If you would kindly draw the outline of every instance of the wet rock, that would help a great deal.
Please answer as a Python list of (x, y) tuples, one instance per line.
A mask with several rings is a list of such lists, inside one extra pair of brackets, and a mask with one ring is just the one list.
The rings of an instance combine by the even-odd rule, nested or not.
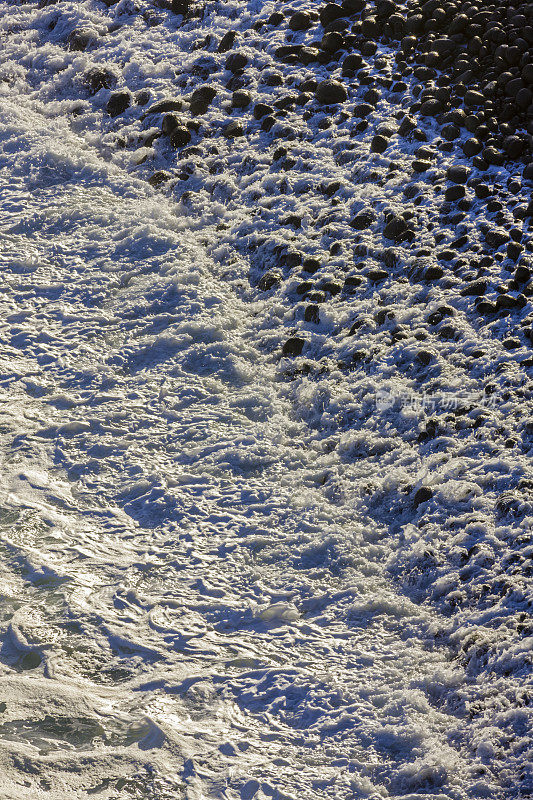
[(478, 107), (483, 105), (485, 101), (484, 95), (477, 91), (473, 90), (469, 90), (465, 92), (464, 100), (465, 106), (470, 107)]
[(284, 357), (296, 357), (301, 355), (305, 342), (303, 338), (295, 336), (288, 339), (283, 346), (282, 353)]
[(504, 293), (497, 295), (496, 303), (496, 307), (498, 311), (507, 309), (512, 310), (520, 307), (519, 301), (511, 295)]
[(346, 89), (343, 84), (338, 81), (330, 79), (326, 79), (318, 84), (316, 95), (318, 102), (324, 105), (332, 105), (345, 102), (348, 98), (348, 94)]
[(178, 125), (172, 132), (170, 136), (170, 142), (173, 147), (179, 149), (187, 145), (191, 140), (191, 133), (189, 129), (182, 125)]
[(262, 291), (267, 291), (280, 285), (281, 284), (282, 276), (280, 272), (276, 271), (267, 271), (261, 278), (258, 283), (258, 288)]
[(84, 28), (72, 31), (68, 38), (67, 43), (69, 49), (75, 51), (85, 51), (90, 46), (95, 44), (98, 38), (97, 32), (89, 28)]
[(354, 216), (350, 222), (350, 226), (356, 230), (362, 231), (368, 229), (376, 221), (376, 217), (374, 213), (368, 210), (366, 210)]
[(384, 281), (388, 277), (388, 273), (382, 269), (376, 268), (377, 269), (372, 269), (368, 271), (367, 276), (369, 280), (373, 283), (378, 283)]
[(446, 178), (453, 183), (458, 184), (465, 184), (469, 177), (471, 172), (469, 168), (463, 165), (456, 164), (449, 167), (446, 173)]
[(373, 105), (366, 103), (360, 103), (355, 106), (353, 110), (353, 116), (356, 118), (365, 118), (371, 114), (375, 110)]
[(434, 494), (432, 490), (428, 487), (420, 487), (416, 492), (413, 499), (413, 503), (416, 509), (419, 505), (428, 501), (432, 498)]
[(119, 91), (111, 94), (106, 105), (106, 112), (112, 117), (116, 117), (125, 111), (131, 104), (131, 94), (127, 91)]
[(517, 261), (523, 251), (523, 245), (517, 242), (509, 242), (506, 249), (508, 258), (513, 261)]
[(423, 173), (430, 169), (432, 165), (431, 162), (423, 159), (415, 159), (412, 164), (413, 170), (418, 173)]
[(219, 43), (217, 50), (219, 53), (223, 53), (229, 51), (233, 46), (238, 33), (234, 30), (230, 30), (225, 33)]
[(180, 124), (180, 118), (176, 114), (171, 113), (164, 115), (161, 125), (161, 130), (164, 135), (170, 135), (174, 129), (176, 129)]
[(161, 170), (156, 172), (148, 179), (148, 183), (152, 186), (156, 188), (160, 186), (166, 182), (172, 177), (170, 173), (166, 171)]
[(302, 267), (307, 273), (314, 274), (321, 267), (321, 263), (319, 259), (309, 257), (304, 259), (302, 263)]
[(173, 12), (179, 15), (186, 15), (190, 8), (190, 0), (172, 0), (171, 4), (171, 8)]
[(90, 93), (94, 94), (103, 89), (111, 89), (116, 84), (117, 78), (115, 73), (108, 69), (101, 67), (95, 67), (88, 70), (84, 75), (84, 81)]
[(514, 279), (518, 284), (527, 283), (531, 279), (532, 273), (531, 269), (524, 265), (519, 265), (516, 269), (514, 275)]
[(284, 22), (285, 18), (284, 14), (280, 11), (276, 11), (271, 14), (267, 21), (267, 24), (276, 27), (280, 25)]
[(253, 114), (255, 119), (259, 120), (274, 113), (274, 108), (268, 104), (262, 103), (257, 103), (254, 108)]
[(177, 98), (168, 98), (157, 102), (148, 108), (145, 113), (146, 115), (153, 114), (157, 114), (182, 110), (183, 106), (183, 102)]
[(502, 229), (490, 229), (485, 235), (485, 240), (488, 245), (492, 248), (497, 249), (508, 242), (510, 237), (508, 233)]
[(477, 155), (481, 152), (482, 148), (482, 144), (475, 138), (470, 138), (463, 143), (462, 147), (464, 154), (468, 157), (472, 157)]
[(484, 295), (486, 291), (488, 286), (487, 281), (481, 279), (472, 282), (468, 284), (461, 291), (461, 296), (480, 296)]
[(209, 106), (217, 94), (217, 90), (211, 86), (206, 85), (200, 87), (193, 92), (190, 99), (190, 111), (191, 115), (196, 116), (206, 113)]
[(487, 164), (491, 165), (500, 166), (504, 165), (504, 157), (502, 153), (497, 149), (493, 146), (488, 146), (483, 149), (482, 154), (483, 158)]
[(388, 239), (399, 242), (407, 240), (411, 240), (414, 236), (414, 232), (404, 218), (398, 215), (392, 214), (388, 220), (383, 230), (383, 236)]
[(291, 17), (289, 21), (289, 28), (293, 31), (300, 31), (307, 30), (312, 24), (312, 20), (309, 14), (305, 11), (299, 11), (294, 13)]
[(236, 52), (229, 55), (226, 60), (225, 65), (225, 69), (233, 73), (236, 73), (245, 68), (248, 63), (248, 57), (244, 53)]
[(455, 186), (448, 187), (445, 191), (445, 200), (448, 202), (454, 202), (461, 199), (465, 197), (465, 190), (464, 186), (460, 185), (453, 185)]
[(445, 139), (450, 142), (455, 140), (459, 138), (461, 133), (460, 129), (456, 126), (452, 124), (449, 124), (442, 127), (442, 134)]
[(301, 50), (300, 50), (298, 55), (300, 62), (304, 65), (308, 65), (319, 60), (319, 56), (320, 52), (318, 48), (302, 46)]
[(476, 196), (480, 199), (485, 199), (489, 197), (491, 193), (490, 189), (485, 183), (479, 183), (475, 185), (474, 189)]
[(320, 22), (325, 27), (336, 20), (342, 18), (346, 13), (342, 6), (335, 3), (325, 3), (327, 4), (320, 9)]
[(356, 53), (352, 53), (344, 58), (342, 65), (342, 75), (349, 76), (355, 73), (362, 65), (363, 61), (362, 56)]
[(411, 117), (406, 115), (402, 120), (398, 129), (398, 134), (403, 137), (408, 136), (416, 127), (416, 121)]
[(244, 130), (243, 126), (241, 122), (237, 120), (232, 120), (223, 128), (223, 133), (226, 138), (235, 138), (240, 137), (244, 135)]
[(135, 93), (135, 104), (139, 106), (144, 106), (149, 102), (150, 98), (150, 92), (146, 88)]
[(389, 139), (385, 136), (378, 134), (373, 137), (371, 144), (371, 151), (378, 153), (383, 153), (387, 148), (389, 144)]
[(232, 104), (233, 108), (243, 109), (247, 107), (251, 102), (251, 94), (244, 90), (238, 90), (233, 92), (232, 99)]
[(320, 324), (320, 319), (319, 306), (315, 304), (310, 304), (305, 308), (304, 315), (304, 320), (311, 323), (316, 324)]
[(320, 45), (321, 49), (329, 54), (333, 54), (343, 47), (344, 41), (344, 37), (339, 33), (334, 31), (325, 34), (322, 39)]

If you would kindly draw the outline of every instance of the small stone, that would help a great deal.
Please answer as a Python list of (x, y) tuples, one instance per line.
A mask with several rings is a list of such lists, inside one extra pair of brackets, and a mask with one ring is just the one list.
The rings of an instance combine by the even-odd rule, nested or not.
[(226, 138), (234, 138), (239, 137), (244, 135), (244, 130), (242, 124), (237, 120), (230, 120), (224, 128), (223, 133)]
[(473, 90), (467, 90), (464, 97), (464, 102), (467, 107), (476, 107), (484, 105), (485, 101), (484, 95), (477, 91)]
[(254, 108), (253, 114), (255, 119), (259, 120), (274, 113), (274, 109), (272, 106), (262, 103), (257, 103)]
[(508, 242), (510, 238), (509, 234), (501, 228), (499, 229), (492, 229), (488, 231), (485, 235), (485, 240), (488, 245), (492, 248), (497, 249)]
[(181, 15), (185, 15), (188, 11), (190, 7), (190, 0), (172, 0), (171, 7), (172, 11), (177, 14)]
[(171, 174), (166, 171), (161, 170), (156, 172), (148, 179), (148, 183), (152, 186), (157, 188), (167, 181), (171, 178)]
[(412, 164), (413, 170), (418, 173), (422, 173), (426, 171), (432, 167), (431, 162), (423, 159), (415, 159)]
[(170, 142), (173, 147), (178, 148), (184, 147), (186, 145), (191, 141), (191, 134), (188, 128), (184, 126), (180, 125), (173, 130), (170, 136)]
[(345, 57), (342, 63), (342, 75), (351, 75), (362, 66), (363, 60), (360, 54), (354, 53)]
[(225, 33), (219, 43), (217, 50), (219, 53), (223, 53), (229, 51), (233, 46), (238, 32), (234, 30), (230, 30)]
[(319, 306), (315, 304), (310, 304), (305, 308), (304, 315), (304, 320), (311, 323), (315, 324), (319, 324), (320, 321)]
[(341, 49), (344, 43), (344, 37), (339, 33), (334, 31), (325, 34), (322, 39), (320, 45), (322, 50), (328, 53), (332, 54), (336, 52)]
[(190, 101), (190, 113), (194, 116), (206, 113), (209, 106), (217, 94), (217, 90), (213, 87), (205, 85), (195, 90), (191, 96)]
[(388, 239), (396, 241), (401, 241), (412, 238), (414, 234), (403, 217), (394, 215), (386, 224), (383, 231), (383, 236)]
[(180, 99), (174, 98), (168, 98), (157, 102), (148, 108), (145, 113), (146, 115), (153, 114), (157, 114), (166, 112), (179, 111), (183, 108), (183, 103)]
[(373, 137), (371, 144), (371, 152), (382, 153), (387, 149), (390, 140), (386, 137), (378, 134)]
[(530, 268), (523, 265), (519, 265), (516, 269), (514, 274), (514, 278), (516, 282), (520, 284), (522, 283), (526, 283), (530, 280), (532, 273)]
[(420, 487), (415, 494), (413, 500), (414, 506), (417, 507), (422, 503), (429, 501), (433, 496), (433, 491), (428, 487)]
[(96, 31), (88, 28), (86, 29), (78, 29), (71, 32), (67, 41), (69, 49), (75, 51), (85, 51), (90, 45), (95, 43), (98, 37)]
[(331, 105), (345, 102), (348, 98), (348, 94), (346, 88), (339, 81), (328, 79), (319, 83), (316, 92), (316, 99), (322, 104), (327, 105)]
[(280, 272), (274, 271), (269, 271), (264, 274), (261, 278), (258, 283), (258, 288), (262, 291), (268, 291), (271, 289), (280, 285), (282, 277)]
[(101, 89), (111, 89), (115, 84), (117, 79), (115, 74), (106, 68), (94, 67), (86, 72), (84, 76), (84, 81), (91, 94), (95, 94)]
[(299, 31), (306, 30), (311, 27), (312, 21), (310, 16), (307, 12), (303, 11), (298, 11), (293, 14), (290, 18), (289, 23), (289, 28), (293, 31)]
[(111, 117), (115, 117), (124, 112), (131, 104), (131, 94), (127, 91), (113, 92), (110, 96), (106, 106), (106, 111)]
[(225, 69), (234, 73), (235, 73), (245, 68), (248, 63), (248, 58), (245, 54), (238, 52), (229, 55), (226, 60), (225, 65)]
[(481, 279), (472, 282), (467, 285), (461, 292), (461, 296), (480, 296), (484, 295), (486, 291), (488, 286), (487, 281)]
[(445, 190), (445, 200), (448, 202), (453, 202), (461, 199), (465, 197), (465, 190), (464, 186), (458, 185), (453, 186), (449, 187)]
[(496, 303), (497, 310), (508, 309), (514, 309), (520, 306), (517, 299), (511, 295), (503, 293), (497, 296)]
[(398, 129), (398, 134), (403, 137), (409, 135), (416, 127), (416, 122), (413, 118), (409, 116), (405, 116), (402, 120)]
[(372, 269), (368, 271), (367, 276), (370, 281), (374, 283), (382, 282), (388, 277), (388, 273), (381, 269)]
[(305, 342), (303, 338), (295, 336), (288, 339), (283, 346), (282, 351), (283, 356), (288, 357), (296, 357), (301, 355)]
[(179, 117), (175, 114), (169, 113), (164, 116), (162, 122), (161, 126), (161, 130), (164, 135), (169, 135), (174, 129), (178, 127), (181, 121)]
[(251, 102), (251, 94), (244, 90), (238, 90), (233, 92), (232, 99), (232, 106), (235, 108), (243, 109), (247, 107)]
[(456, 126), (452, 124), (448, 124), (442, 127), (442, 134), (446, 140), (450, 142), (456, 140), (460, 135), (460, 129)]
[(522, 345), (518, 339), (512, 337), (508, 337), (502, 341), (502, 344), (505, 349), (510, 351), (511, 350), (517, 349)]
[(470, 169), (463, 165), (458, 164), (450, 166), (447, 170), (446, 175), (446, 179), (456, 184), (465, 184), (470, 176)]
[(438, 280), (438, 279), (442, 278), (444, 274), (444, 270), (438, 265), (432, 265), (426, 269), (424, 275), (424, 279), (428, 281)]
[(509, 242), (507, 245), (507, 257), (513, 261), (517, 261), (521, 254), (524, 248), (520, 243), (516, 242)]
[(373, 212), (369, 211), (363, 211), (352, 218), (350, 222), (350, 226), (356, 230), (363, 230), (367, 229), (375, 222), (376, 218)]
[(483, 183), (478, 183), (474, 188), (476, 196), (480, 199), (485, 199), (490, 196), (491, 192), (489, 187)]
[(504, 157), (502, 153), (493, 146), (489, 146), (484, 148), (482, 152), (482, 156), (485, 162), (490, 165), (501, 166), (504, 164)]
[(323, 27), (325, 27), (336, 20), (342, 18), (345, 14), (345, 10), (338, 4), (329, 2), (320, 9), (320, 21)]
[(469, 138), (462, 144), (462, 148), (464, 153), (466, 157), (472, 157), (477, 155), (481, 152), (482, 148), (482, 144), (475, 138)]
[(150, 98), (150, 91), (146, 89), (142, 89), (135, 93), (135, 101), (136, 105), (140, 106), (144, 106), (149, 102)]

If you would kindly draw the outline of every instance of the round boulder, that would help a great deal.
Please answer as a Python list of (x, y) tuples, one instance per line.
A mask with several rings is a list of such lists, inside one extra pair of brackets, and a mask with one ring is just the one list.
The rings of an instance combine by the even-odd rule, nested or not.
[(346, 89), (343, 84), (338, 81), (331, 79), (326, 79), (318, 84), (316, 92), (316, 98), (322, 105), (332, 105), (345, 102), (348, 98), (348, 94)]

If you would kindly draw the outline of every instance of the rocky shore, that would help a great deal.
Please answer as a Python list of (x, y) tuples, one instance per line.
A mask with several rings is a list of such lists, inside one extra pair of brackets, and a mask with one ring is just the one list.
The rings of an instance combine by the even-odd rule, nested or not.
[[(531, 460), (533, 445), (533, 245), (531, 234), (533, 171), (533, 3), (346, 1), (339, 3), (233, 1), (196, 3), (137, 0), (73, 3), (41, 0), (1, 23), (5, 49), (0, 72), (3, 85), (32, 99), (47, 117), (68, 116), (71, 129), (106, 160), (153, 187), (153, 194), (173, 201), (178, 223), (193, 231), (250, 307), (263, 353), (275, 363), (279, 382), (325, 458), (315, 482), (331, 501), (355, 508), (378, 548), (387, 543), (387, 575), (408, 599), (437, 613), (430, 638), (466, 676), (465, 685), (424, 685), (429, 704), (461, 720), (454, 744), (477, 759), (468, 797), (493, 797), (492, 780), (508, 798), (531, 794), (531, 687), (533, 511)], [(410, 787), (411, 792), (440, 791), (439, 797), (460, 797), (444, 778)], [(335, 553), (326, 568), (342, 574), (350, 555)], [(32, 44), (24, 64), (9, 59), (25, 39)], [(281, 544), (272, 547), (272, 559), (286, 557)], [(390, 796), (415, 797), (399, 787)]]

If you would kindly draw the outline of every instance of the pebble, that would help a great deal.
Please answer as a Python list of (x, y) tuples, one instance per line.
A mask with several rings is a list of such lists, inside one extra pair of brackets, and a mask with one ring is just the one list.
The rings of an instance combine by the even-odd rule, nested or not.
[(229, 55), (226, 60), (225, 65), (225, 69), (233, 73), (236, 73), (245, 68), (248, 63), (248, 58), (244, 53), (236, 52)]
[(106, 112), (112, 117), (116, 117), (125, 111), (131, 104), (131, 94), (127, 91), (119, 91), (111, 94), (106, 105)]
[(232, 106), (235, 108), (243, 109), (247, 107), (251, 102), (252, 98), (250, 93), (244, 90), (238, 90), (233, 92), (232, 99)]
[(303, 338), (295, 336), (288, 339), (284, 344), (282, 350), (282, 355), (285, 357), (296, 357), (301, 355), (305, 342)]
[(234, 138), (239, 137), (244, 135), (244, 130), (243, 126), (241, 122), (237, 120), (232, 120), (226, 124), (223, 130), (223, 133), (226, 138)]
[(344, 85), (338, 81), (331, 79), (326, 79), (318, 84), (316, 91), (316, 97), (319, 103), (326, 105), (332, 105), (345, 102), (348, 98), (348, 93)]
[(312, 24), (312, 20), (309, 14), (305, 11), (299, 11), (294, 13), (291, 17), (289, 21), (289, 28), (293, 31), (300, 31), (307, 30)]
[(172, 146), (179, 149), (187, 145), (191, 140), (191, 132), (187, 127), (180, 125), (175, 128), (170, 135), (170, 142)]

